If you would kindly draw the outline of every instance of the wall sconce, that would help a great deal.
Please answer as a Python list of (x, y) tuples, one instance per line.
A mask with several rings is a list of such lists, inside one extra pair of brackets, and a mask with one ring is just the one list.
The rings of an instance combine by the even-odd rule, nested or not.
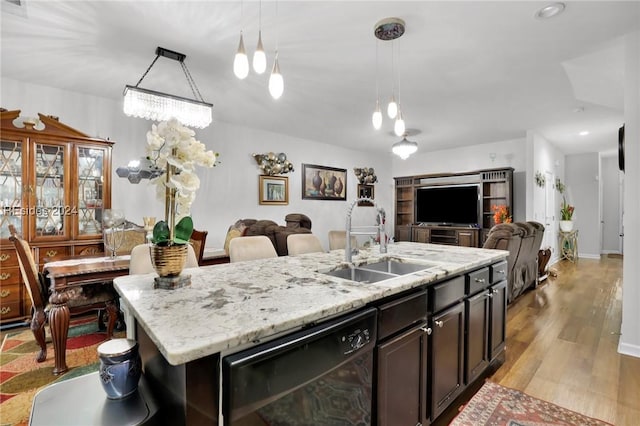
[(372, 184), (378, 182), (377, 177), (373, 168), (362, 167), (364, 168), (354, 168), (354, 173), (360, 184)]
[(163, 174), (163, 171), (159, 170), (151, 161), (146, 158), (143, 158), (139, 160), (131, 160), (126, 167), (119, 167), (116, 169), (116, 173), (119, 177), (128, 179), (131, 184), (138, 184), (143, 179), (153, 179)]
[(283, 174), (294, 171), (293, 165), (287, 158), (285, 153), (276, 154), (272, 152), (262, 154), (252, 154), (263, 175), (269, 175), (271, 176), (279, 174)]

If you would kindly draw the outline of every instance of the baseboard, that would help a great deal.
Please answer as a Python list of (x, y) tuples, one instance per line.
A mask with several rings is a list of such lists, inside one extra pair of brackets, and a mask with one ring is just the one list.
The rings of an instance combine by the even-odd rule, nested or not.
[(618, 353), (635, 357), (640, 358), (640, 345), (634, 345), (626, 343), (621, 342), (620, 340), (618, 347)]
[(601, 254), (603, 255), (614, 254), (623, 254), (618, 250), (602, 250)]
[(599, 260), (601, 256), (600, 255), (600, 254), (581, 253), (578, 253), (578, 258), (591, 259)]

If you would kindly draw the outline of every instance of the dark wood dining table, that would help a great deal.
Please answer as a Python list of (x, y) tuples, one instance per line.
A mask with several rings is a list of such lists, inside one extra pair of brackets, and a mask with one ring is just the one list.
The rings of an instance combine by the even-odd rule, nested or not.
[(50, 298), (49, 325), (51, 329), (55, 355), (55, 371), (66, 371), (66, 341), (70, 318), (70, 312), (66, 303), (68, 296), (65, 296), (65, 290), (75, 287), (99, 283), (104, 283), (111, 285), (114, 278), (129, 274), (130, 255), (125, 255), (112, 258), (105, 256), (73, 256), (49, 261), (46, 258), (43, 267), (43, 274), (49, 279), (51, 294)]

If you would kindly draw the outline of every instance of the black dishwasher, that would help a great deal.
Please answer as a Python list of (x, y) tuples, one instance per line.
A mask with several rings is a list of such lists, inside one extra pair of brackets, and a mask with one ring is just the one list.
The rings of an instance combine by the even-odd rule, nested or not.
[(225, 425), (299, 425), (371, 425), (373, 362), (373, 351), (376, 340), (376, 308), (369, 308), (291, 334), (287, 336), (226, 357), (222, 360), (223, 390), (222, 410)]

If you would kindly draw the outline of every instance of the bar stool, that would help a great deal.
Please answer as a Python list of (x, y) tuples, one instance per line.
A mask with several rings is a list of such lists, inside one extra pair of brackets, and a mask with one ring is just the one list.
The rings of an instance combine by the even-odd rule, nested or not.
[(287, 247), (289, 255), (298, 255), (302, 254), (320, 252), (324, 252), (322, 245), (318, 237), (312, 234), (290, 234), (287, 238)]
[[(344, 249), (346, 244), (346, 231), (342, 230), (330, 230), (328, 236), (329, 234), (329, 246), (330, 250), (340, 249)], [(357, 240), (355, 236), (351, 236), (351, 248), (357, 248)]]
[(234, 238), (229, 242), (229, 255), (231, 263), (243, 261), (277, 257), (277, 253), (271, 241), (268, 237), (261, 235), (257, 236), (250, 236)]

